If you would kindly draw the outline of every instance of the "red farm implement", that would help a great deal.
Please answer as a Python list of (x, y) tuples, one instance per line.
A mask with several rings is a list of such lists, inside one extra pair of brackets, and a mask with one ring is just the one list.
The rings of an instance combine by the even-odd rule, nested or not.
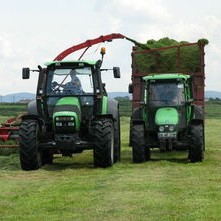
[[(0, 144), (0, 148), (14, 148), (18, 147), (18, 134), (20, 121), (22, 117), (24, 114), (11, 118), (7, 119), (5, 122), (0, 125), (0, 139), (2, 142), (0, 143), (6, 143), (4, 144)], [(7, 144), (7, 141), (11, 140), (14, 141), (13, 144)]]

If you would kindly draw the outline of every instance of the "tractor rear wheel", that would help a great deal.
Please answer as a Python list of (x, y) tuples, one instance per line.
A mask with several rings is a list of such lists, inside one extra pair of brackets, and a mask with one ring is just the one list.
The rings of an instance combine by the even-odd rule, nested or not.
[(191, 128), (191, 143), (189, 151), (189, 157), (191, 162), (199, 162), (203, 161), (204, 157), (204, 146), (203, 129), (203, 125), (199, 124), (201, 125), (193, 125)]
[(103, 118), (105, 119), (99, 119), (95, 121), (94, 132), (94, 136), (96, 145), (95, 145), (93, 153), (94, 153), (94, 166), (99, 167), (103, 167), (103, 168), (112, 166), (114, 162), (114, 129), (112, 120)]
[(132, 148), (133, 162), (136, 163), (141, 163), (146, 161), (149, 156), (149, 152), (145, 150), (145, 142), (144, 129), (144, 125), (142, 124), (136, 124), (132, 125), (131, 133)]
[(39, 129), (38, 122), (34, 120), (23, 120), (20, 126), (19, 133), (19, 151), (21, 168), (24, 170), (36, 170), (40, 168), (42, 164), (42, 155), (41, 151), (38, 150), (38, 143)]

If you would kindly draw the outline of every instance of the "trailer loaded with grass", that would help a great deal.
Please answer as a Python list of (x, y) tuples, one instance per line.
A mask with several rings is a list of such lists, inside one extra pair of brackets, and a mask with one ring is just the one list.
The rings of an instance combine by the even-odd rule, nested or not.
[(179, 42), (165, 38), (158, 41), (152, 40), (147, 42), (145, 50), (138, 47), (133, 47), (132, 58), (132, 82), (129, 86), (129, 92), (132, 93), (132, 113), (130, 127), (130, 143), (132, 147), (133, 163), (142, 163), (151, 159), (151, 148), (159, 148), (161, 152), (176, 150), (187, 150), (190, 161), (195, 162), (204, 160), (205, 142), (205, 134), (204, 130), (205, 126), (204, 117), (204, 87), (205, 73), (204, 68), (205, 64), (204, 59), (204, 48), (208, 41), (204, 38), (195, 43)]

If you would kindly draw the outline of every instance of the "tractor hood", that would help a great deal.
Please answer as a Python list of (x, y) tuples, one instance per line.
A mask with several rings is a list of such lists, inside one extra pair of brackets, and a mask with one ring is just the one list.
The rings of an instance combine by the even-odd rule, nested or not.
[(170, 124), (174, 125), (178, 124), (179, 118), (179, 116), (177, 110), (174, 108), (167, 107), (163, 108), (159, 108), (156, 112), (155, 117), (155, 124), (157, 125), (161, 125)]
[(60, 99), (56, 103), (53, 114), (53, 121), (54, 125), (55, 126), (53, 127), (63, 129), (58, 131), (65, 131), (68, 127), (68, 131), (70, 131), (71, 129), (72, 132), (81, 130), (80, 129), (81, 115), (81, 109), (79, 99), (76, 97), (64, 97)]

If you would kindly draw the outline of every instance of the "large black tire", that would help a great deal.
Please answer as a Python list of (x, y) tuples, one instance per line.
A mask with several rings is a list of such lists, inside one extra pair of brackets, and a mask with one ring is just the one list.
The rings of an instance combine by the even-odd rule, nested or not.
[(20, 126), (19, 133), (19, 151), (21, 168), (24, 170), (36, 170), (40, 168), (42, 164), (42, 160), (41, 151), (38, 150), (38, 141), (39, 127), (37, 121), (33, 120), (23, 120)]
[(119, 112), (117, 118), (117, 119), (114, 123), (114, 163), (119, 162), (120, 162), (121, 158), (121, 141), (120, 126), (120, 121)]
[(193, 125), (191, 128), (191, 142), (189, 152), (189, 158), (191, 162), (199, 162), (203, 161), (204, 157), (204, 142), (203, 129), (203, 125), (199, 124), (200, 125)]
[(94, 153), (94, 166), (97, 167), (103, 167), (103, 168), (112, 166), (114, 162), (114, 128), (112, 120), (108, 119), (99, 119), (95, 121), (94, 131), (95, 145), (93, 153)]
[(130, 123), (129, 136), (129, 146), (132, 147), (132, 123), (130, 119)]
[(129, 138), (129, 146), (132, 146), (132, 133), (133, 121), (136, 120), (134, 121), (141, 120), (142, 118), (142, 112), (141, 108), (135, 108), (133, 111), (130, 121), (130, 125)]
[(147, 150), (145, 150), (145, 136), (144, 125), (142, 124), (136, 124), (132, 125), (131, 133), (132, 145), (132, 150), (133, 162), (136, 163), (141, 163), (146, 161)]

